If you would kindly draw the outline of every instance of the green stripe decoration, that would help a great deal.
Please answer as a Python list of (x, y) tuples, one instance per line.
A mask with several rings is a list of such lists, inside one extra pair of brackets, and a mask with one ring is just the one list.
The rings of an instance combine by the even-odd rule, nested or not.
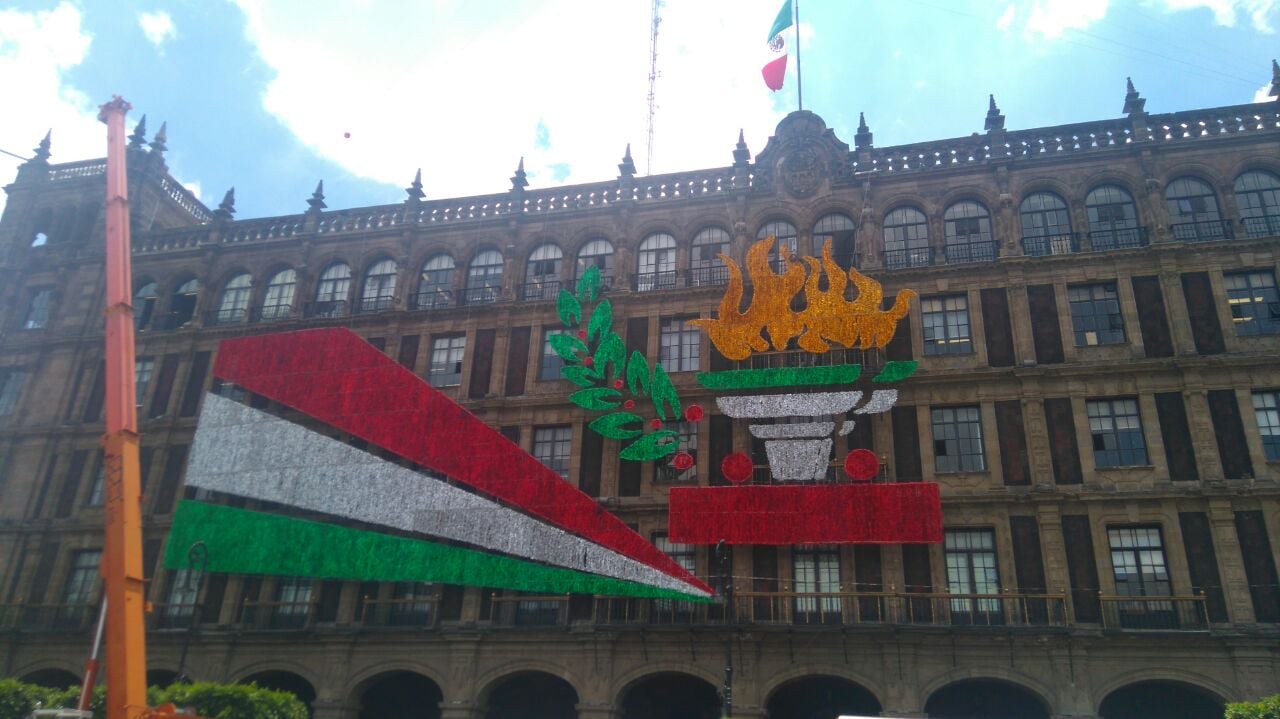
[(187, 548), (199, 540), (208, 548), (207, 572), (273, 575), (364, 581), (436, 582), (559, 594), (577, 593), (627, 597), (668, 598), (707, 603), (711, 599), (639, 584), (438, 543), (184, 499), (177, 508), (164, 559), (166, 569), (188, 568)]
[(769, 368), (734, 370), (701, 373), (697, 375), (698, 382), (705, 388), (715, 390), (731, 390), (802, 386), (850, 384), (856, 381), (861, 375), (861, 364), (846, 364), (830, 366)]
[(905, 379), (911, 376), (916, 370), (918, 366), (918, 361), (913, 360), (909, 361), (887, 361), (881, 371), (871, 380), (875, 383), (884, 383), (897, 382)]

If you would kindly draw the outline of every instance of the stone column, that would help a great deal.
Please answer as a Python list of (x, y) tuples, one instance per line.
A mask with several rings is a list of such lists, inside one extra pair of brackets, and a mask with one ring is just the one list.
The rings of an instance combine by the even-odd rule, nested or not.
[(1229, 619), (1234, 623), (1251, 623), (1256, 621), (1246, 573), (1236, 530), (1234, 514), (1229, 498), (1209, 500), (1208, 512), (1215, 552), (1218, 562), (1221, 582), (1227, 606)]
[(580, 703), (575, 706), (577, 713), (578, 719), (621, 719), (621, 712), (608, 704), (584, 703)]
[(340, 700), (315, 700), (312, 705), (314, 719), (357, 719), (359, 712), (359, 706), (346, 703)]
[(441, 719), (481, 719), (484, 715), (484, 708), (472, 703), (464, 702), (441, 702), (440, 707), (440, 715)]

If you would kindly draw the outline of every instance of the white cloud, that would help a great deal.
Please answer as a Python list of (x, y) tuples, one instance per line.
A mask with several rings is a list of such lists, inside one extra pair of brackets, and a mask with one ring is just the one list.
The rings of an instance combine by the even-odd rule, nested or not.
[(1255, 93), (1251, 101), (1255, 103), (1267, 102), (1275, 99), (1270, 96), (1271, 83), (1266, 83), (1259, 88)]
[(1010, 4), (996, 21), (996, 27), (1003, 31), (1008, 30), (1014, 21), (1016, 13), (1016, 5)]
[(1025, 27), (1029, 32), (1039, 34), (1048, 39), (1054, 39), (1069, 29), (1082, 29), (1103, 18), (1107, 12), (1108, 0), (1038, 0), (1032, 4)]
[[(25, 12), (14, 9), (0, 10), (0, 77), (5, 78), (6, 95), (22, 100), (22, 111), (7, 114), (3, 141), (20, 145), (2, 148), (26, 157), (48, 129), (52, 128), (52, 162), (77, 160), (104, 156), (106, 149), (106, 127), (96, 120), (97, 108), (86, 95), (65, 82), (64, 73), (84, 61), (92, 38), (81, 27), (81, 12), (69, 2), (63, 2), (50, 11)], [(0, 185), (12, 182), (21, 161), (7, 155), (0, 155)], [(7, 199), (0, 193), (0, 210)]]
[(176, 36), (176, 29), (172, 19), (167, 11), (162, 10), (154, 12), (141, 12), (138, 17), (139, 24), (147, 40), (159, 49), (165, 42)]
[(1278, 9), (1277, 0), (1161, 0), (1172, 11), (1204, 8), (1211, 11), (1217, 24), (1234, 28), (1240, 15), (1246, 16), (1252, 27), (1260, 32), (1269, 33), (1275, 32), (1270, 20)]
[[(444, 2), (391, 9), (372, 4), (360, 13), (315, 12), (295, 4), (237, 0), (247, 16), (247, 35), (276, 74), (263, 96), (264, 107), (316, 152), (360, 176), (404, 186), (420, 165), (429, 197), (505, 192), (517, 160), (524, 155), (532, 187), (611, 179), (628, 141), (640, 173), (646, 170), (646, 126), (649, 65), (649, 4), (554, 0), (545, 6), (511, 5), (511, 12), (480, 17), (460, 15), (465, 4)], [(653, 172), (729, 165), (741, 122), (752, 150), (759, 152), (781, 116), (760, 76), (768, 26), (776, 9), (775, 2), (740, 8), (737, 4), (700, 2), (664, 4), (659, 37)], [(544, 123), (548, 142), (544, 149), (535, 145), (538, 123)], [(384, 28), (391, 24), (416, 30), (389, 36)], [(812, 29), (801, 26), (807, 41)]]

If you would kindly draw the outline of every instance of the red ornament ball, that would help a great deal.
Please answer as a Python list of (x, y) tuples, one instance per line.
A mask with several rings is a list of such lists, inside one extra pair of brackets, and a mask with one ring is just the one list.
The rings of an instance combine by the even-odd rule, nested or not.
[(687, 421), (692, 422), (699, 422), (704, 416), (704, 411), (699, 405), (691, 404), (685, 409), (684, 416)]
[(623, 407), (627, 409), (632, 409), (635, 405), (634, 400), (627, 399), (623, 404)]
[(865, 449), (854, 449), (846, 458), (844, 464), (844, 472), (855, 481), (871, 481), (880, 471), (880, 462), (872, 451)]
[(661, 420), (656, 418), (650, 421), (650, 428), (657, 429), (661, 428), (662, 424)]
[(729, 455), (723, 460), (720, 468), (723, 476), (732, 483), (739, 484), (745, 482), (751, 478), (754, 467), (751, 459), (746, 453), (736, 452)]
[(593, 366), (594, 362), (593, 357), (589, 356), (585, 356), (583, 360), (583, 365), (589, 367)]
[(695, 461), (692, 455), (687, 452), (682, 451), (675, 454), (672, 459), (671, 463), (674, 468), (678, 470), (683, 471), (693, 467)]
[(624, 385), (623, 379), (615, 379), (613, 382), (613, 387), (616, 389), (622, 389)]
[(577, 333), (577, 337), (582, 340), (585, 340), (589, 334), (584, 330), (579, 330)]

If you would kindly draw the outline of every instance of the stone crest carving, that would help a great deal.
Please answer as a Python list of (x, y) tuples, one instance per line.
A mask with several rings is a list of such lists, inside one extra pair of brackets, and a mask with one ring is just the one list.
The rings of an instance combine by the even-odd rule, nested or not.
[(815, 194), (821, 184), (824, 173), (823, 160), (818, 150), (809, 142), (788, 153), (783, 159), (779, 169), (783, 185), (789, 193), (798, 198), (806, 198)]

